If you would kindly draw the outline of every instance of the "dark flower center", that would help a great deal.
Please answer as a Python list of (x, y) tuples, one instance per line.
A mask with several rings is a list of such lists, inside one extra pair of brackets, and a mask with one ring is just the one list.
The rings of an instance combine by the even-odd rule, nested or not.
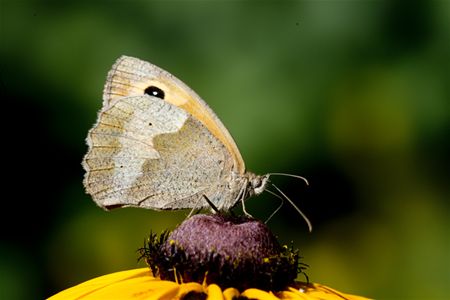
[(152, 269), (155, 276), (159, 275), (161, 279), (185, 282), (213, 283), (217, 284), (223, 289), (230, 287), (234, 287), (242, 291), (248, 288), (257, 288), (265, 290), (281, 290), (290, 284), (294, 283), (298, 273), (303, 271), (305, 265), (299, 263), (299, 252), (285, 246), (280, 246), (275, 237), (270, 231), (266, 225), (259, 221), (244, 217), (236, 217), (217, 215), (196, 215), (186, 220), (170, 234), (166, 232), (159, 237), (155, 234), (151, 235), (145, 247), (141, 249), (141, 254)]

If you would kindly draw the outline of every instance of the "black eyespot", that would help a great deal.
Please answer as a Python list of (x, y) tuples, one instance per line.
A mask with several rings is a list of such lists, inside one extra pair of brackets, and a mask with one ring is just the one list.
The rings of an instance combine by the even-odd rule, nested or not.
[(155, 97), (162, 99), (164, 99), (165, 95), (164, 91), (155, 86), (150, 86), (145, 89), (144, 93), (149, 95)]

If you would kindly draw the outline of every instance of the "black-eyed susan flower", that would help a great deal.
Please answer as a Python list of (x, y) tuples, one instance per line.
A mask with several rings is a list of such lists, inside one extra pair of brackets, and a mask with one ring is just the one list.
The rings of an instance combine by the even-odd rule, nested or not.
[(63, 291), (50, 298), (51, 300), (70, 299), (268, 299), (366, 299), (362, 297), (344, 294), (320, 284), (295, 281), (299, 272), (303, 273), (306, 266), (299, 262), (300, 258), (298, 251), (286, 246), (280, 246), (275, 237), (263, 223), (249, 218), (218, 215), (197, 215), (188, 219), (171, 233), (165, 232), (161, 235), (151, 234), (140, 252), (142, 257), (150, 267), (114, 273), (93, 279)]
[(250, 288), (241, 292), (234, 288), (221, 289), (217, 284), (202, 284), (194, 282), (188, 283), (178, 283), (171, 281), (158, 279), (154, 277), (148, 268), (136, 269), (118, 272), (102, 276), (85, 282), (65, 290), (49, 298), (51, 300), (84, 299), (82, 300), (99, 299), (159, 299), (222, 299), (226, 300), (239, 299), (259, 299), (263, 300), (290, 299), (308, 299), (341, 300), (345, 299), (356, 300), (362, 300), (368, 298), (345, 294), (325, 286), (313, 283), (296, 283), (288, 287), (282, 291), (265, 291), (260, 289)]

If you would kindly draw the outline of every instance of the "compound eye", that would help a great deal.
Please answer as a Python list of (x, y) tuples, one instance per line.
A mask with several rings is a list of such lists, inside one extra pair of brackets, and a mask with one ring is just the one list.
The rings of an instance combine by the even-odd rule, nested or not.
[(257, 177), (258, 178), (255, 178), (252, 180), (252, 184), (253, 188), (257, 188), (261, 186), (262, 185), (262, 181), (261, 178)]

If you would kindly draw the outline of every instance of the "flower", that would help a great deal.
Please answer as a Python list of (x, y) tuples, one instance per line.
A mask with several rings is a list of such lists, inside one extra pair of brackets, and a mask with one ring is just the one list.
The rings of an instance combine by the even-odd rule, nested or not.
[(183, 222), (172, 233), (164, 232), (159, 236), (152, 233), (141, 250), (141, 256), (156, 276), (162, 279), (181, 282), (214, 283), (223, 288), (234, 287), (240, 291), (250, 288), (257, 288), (265, 290), (281, 290), (296, 278), (306, 268), (305, 264), (299, 262), (300, 257), (297, 250), (287, 246), (281, 246), (265, 224), (252, 218), (217, 214), (215, 215), (196, 215)]
[(344, 299), (357, 300), (362, 300), (368, 298), (345, 294), (325, 286), (313, 283), (303, 283), (297, 282), (295, 286), (289, 287), (283, 291), (277, 292), (269, 292), (258, 289), (252, 288), (247, 289), (241, 292), (234, 288), (227, 288), (223, 290), (216, 284), (202, 284), (194, 282), (186, 283), (178, 283), (166, 280), (162, 280), (153, 276), (151, 271), (147, 268), (140, 268), (110, 274), (98, 277), (62, 291), (47, 300), (59, 300), (80, 299), (84, 300), (95, 299), (142, 299), (140, 300), (149, 299), (219, 299), (229, 300), (241, 297), (238, 299), (259, 299), (263, 300), (288, 299), (312, 299), (340, 300)]
[[(172, 232), (164, 232), (159, 236), (152, 233), (140, 250), (141, 256), (150, 267), (113, 273), (93, 279), (63, 291), (49, 298), (50, 300), (73, 299), (171, 299), (262, 299), (266, 300), (287, 299), (367, 299), (362, 297), (344, 294), (320, 284), (310, 283), (304, 271), (307, 265), (299, 262), (300, 258), (298, 251), (286, 246), (281, 246), (265, 224), (251, 218), (217, 215), (196, 215), (186, 220)], [(298, 273), (304, 273), (307, 282), (295, 281)]]

